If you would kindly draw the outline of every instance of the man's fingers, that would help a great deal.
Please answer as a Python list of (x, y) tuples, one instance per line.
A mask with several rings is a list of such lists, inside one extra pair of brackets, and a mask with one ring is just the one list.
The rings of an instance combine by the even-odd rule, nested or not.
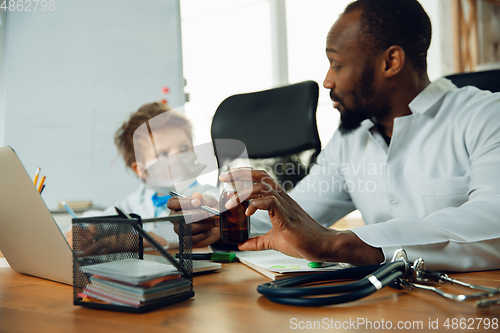
[(210, 195), (204, 195), (198, 192), (194, 192), (192, 196), (193, 199), (198, 199), (202, 205), (206, 205), (212, 207), (217, 207), (217, 203), (218, 203), (217, 199)]
[[(199, 233), (203, 232), (210, 229), (215, 228), (219, 226), (219, 221), (218, 217), (212, 217), (205, 219), (202, 221), (194, 223), (191, 224), (191, 232), (193, 235)], [(174, 223), (174, 230), (178, 235), (179, 231), (179, 223)]]
[(183, 209), (184, 210), (188, 210), (195, 209), (201, 206), (203, 204), (212, 207), (217, 205), (217, 199), (210, 195), (204, 195), (198, 192), (194, 192), (192, 197), (184, 198), (174, 197), (170, 198), (167, 204), (168, 208), (175, 211)]
[(193, 247), (202, 247), (207, 246), (218, 240), (220, 235), (219, 234), (218, 229), (211, 229), (201, 233), (192, 236)]
[(250, 201), (249, 205), (245, 213), (247, 216), (251, 216), (258, 210), (267, 210), (270, 218), (274, 217), (277, 214), (283, 214), (283, 206), (279, 202), (277, 198), (272, 196), (267, 196), (269, 197), (256, 198)]
[(249, 239), (245, 242), (237, 246), (241, 250), (247, 251), (251, 251), (270, 250), (271, 248), (269, 238), (267, 234), (259, 236), (257, 236)]
[(208, 219), (201, 222), (191, 224), (191, 231), (193, 235), (196, 234), (201, 233), (207, 230), (209, 230), (218, 226), (218, 224), (215, 219)]
[(232, 168), (230, 171), (220, 175), (219, 180), (223, 182), (241, 181), (246, 182), (261, 183), (265, 183), (269, 185), (274, 189), (279, 192), (283, 191), (280, 186), (266, 171), (262, 170), (254, 170), (247, 167), (243, 167), (241, 168)]
[(195, 223), (202, 222), (206, 220), (211, 220), (218, 219), (218, 216), (217, 216), (210, 212), (204, 211), (206, 210), (197, 209), (195, 210), (186, 211), (183, 213), (186, 223)]
[(258, 183), (250, 187), (246, 187), (238, 192), (231, 196), (231, 199), (226, 202), (225, 207), (221, 207), (221, 209), (230, 209), (236, 206), (240, 202), (257, 198), (268, 197), (273, 197), (277, 198), (277, 200), (281, 202), (283, 200), (278, 192), (268, 185), (264, 183)]
[(168, 200), (167, 205), (168, 208), (175, 211), (183, 209), (186, 210), (194, 209), (198, 208), (201, 204), (201, 200), (198, 198), (183, 198), (173, 197)]
[(97, 226), (95, 225), (91, 225), (86, 228), (86, 230), (93, 236), (95, 236), (97, 233)]
[(248, 168), (232, 168), (230, 171), (220, 175), (219, 178), (222, 182), (243, 181), (244, 182), (253, 182), (255, 178), (256, 179), (260, 179), (260, 177), (258, 177), (258, 172), (261, 170), (255, 170)]

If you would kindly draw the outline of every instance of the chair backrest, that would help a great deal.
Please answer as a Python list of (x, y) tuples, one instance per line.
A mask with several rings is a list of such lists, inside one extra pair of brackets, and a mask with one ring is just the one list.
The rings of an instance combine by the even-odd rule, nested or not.
[(484, 90), (488, 90), (494, 92), (500, 92), (500, 69), (495, 69), (497, 70), (492, 70), (476, 72), (462, 73), (445, 76), (449, 79), (458, 87), (470, 86), (474, 86), (480, 89)]
[[(281, 157), (297, 154), (310, 149), (314, 150), (313, 160), (321, 150), (321, 143), (318, 133), (316, 121), (316, 112), (318, 100), (319, 88), (317, 83), (313, 81), (305, 81), (299, 83), (257, 92), (233, 95), (225, 99), (218, 107), (213, 118), (211, 129), (212, 142), (216, 139), (236, 139), (241, 141), (245, 144), (249, 158), (254, 159)], [(223, 160), (232, 158), (235, 156), (225, 156), (224, 152), (218, 152), (216, 148), (217, 161), (220, 167)]]

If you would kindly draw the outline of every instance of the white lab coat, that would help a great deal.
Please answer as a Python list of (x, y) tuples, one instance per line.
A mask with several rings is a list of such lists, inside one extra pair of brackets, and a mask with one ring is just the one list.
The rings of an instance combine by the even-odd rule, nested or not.
[[(109, 207), (102, 211), (96, 211), (94, 210), (85, 212), (84, 216), (112, 215), (116, 215), (115, 206), (119, 208), (126, 213), (135, 213), (145, 219), (149, 218), (169, 216), (170, 210), (167, 208), (155, 217), (155, 212), (156, 208), (153, 203), (152, 198), (155, 192), (152, 188), (148, 187), (141, 183), (138, 189), (130, 194), (122, 200)], [(219, 193), (217, 188), (209, 185), (205, 185), (198, 183), (197, 184), (183, 191), (182, 195), (190, 196), (195, 192), (199, 192), (203, 194), (210, 194), (218, 200)]]
[[(152, 198), (155, 192), (152, 188), (148, 187), (141, 183), (138, 189), (127, 196), (127, 197), (102, 211), (98, 210), (91, 210), (83, 213), (81, 217), (92, 217), (99, 216), (116, 215), (115, 205), (124, 212), (129, 214), (134, 213), (145, 219), (157, 217), (164, 217), (169, 215), (170, 211), (165, 204), (165, 209), (155, 217), (156, 206), (153, 203)], [(178, 244), (178, 238), (173, 229), (173, 224), (166, 222), (148, 223), (143, 226), (145, 230), (156, 234), (167, 240), (168, 244), (171, 246)], [(196, 183), (195, 185), (183, 191), (182, 195), (190, 196), (195, 192), (199, 192), (205, 195), (210, 194), (218, 200), (219, 193), (217, 188), (212, 186)]]
[[(412, 115), (395, 118), (392, 138), (389, 147), (371, 121), (367, 120), (353, 133), (343, 136), (337, 131), (318, 158), (318, 163), (290, 194), (313, 218), (324, 226), (328, 226), (355, 209), (359, 209), (367, 225), (351, 230), (365, 243), (382, 249), (387, 262), (391, 259), (394, 249), (404, 247), (411, 261), (422, 256), (430, 269), (462, 271), (500, 269), (500, 93), (494, 94), (472, 87), (458, 88), (446, 79), (441, 79), (427, 86), (409, 105)], [(260, 213), (252, 219), (252, 230), (254, 234), (265, 233), (270, 227), (268, 215)]]

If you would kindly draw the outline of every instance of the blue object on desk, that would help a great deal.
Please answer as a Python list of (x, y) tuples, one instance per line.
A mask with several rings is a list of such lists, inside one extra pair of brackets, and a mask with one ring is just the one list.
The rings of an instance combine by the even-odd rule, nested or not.
[(67, 206), (67, 203), (63, 200), (60, 201), (60, 202), (69, 214), (74, 218), (78, 218), (78, 216), (76, 214), (68, 204)]
[[(72, 217), (73, 219), (77, 219), (79, 218), (69, 205), (63, 200), (60, 201), (63, 206), (66, 210)], [(77, 224), (82, 228), (85, 229), (85, 226), (84, 226), (80, 223)]]

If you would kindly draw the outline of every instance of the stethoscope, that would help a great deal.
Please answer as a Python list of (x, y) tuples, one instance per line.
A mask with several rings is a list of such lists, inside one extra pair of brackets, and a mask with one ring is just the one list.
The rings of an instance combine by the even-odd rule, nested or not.
[[(471, 284), (451, 278), (447, 274), (425, 270), (425, 261), (419, 257), (411, 266), (408, 262), (406, 250), (397, 249), (390, 263), (383, 265), (377, 265), (353, 267), (330, 272), (288, 278), (267, 283), (258, 286), (257, 291), (275, 303), (299, 306), (322, 306), (340, 304), (355, 301), (370, 295), (384, 287), (389, 286), (401, 289), (421, 289), (434, 292), (447, 299), (456, 301), (477, 300), (476, 305), (482, 309), (486, 309), (493, 305), (500, 304), (500, 299), (496, 300), (490, 298), (500, 293), (500, 288), (485, 287)], [(471, 289), (481, 291), (471, 294), (451, 294), (429, 284), (423, 283), (437, 282), (441, 284), (446, 282)], [(341, 280), (352, 280), (360, 279), (356, 281), (330, 286), (321, 286), (299, 287), (308, 284), (333, 282)], [(320, 295), (336, 295), (334, 296), (312, 297)]]

